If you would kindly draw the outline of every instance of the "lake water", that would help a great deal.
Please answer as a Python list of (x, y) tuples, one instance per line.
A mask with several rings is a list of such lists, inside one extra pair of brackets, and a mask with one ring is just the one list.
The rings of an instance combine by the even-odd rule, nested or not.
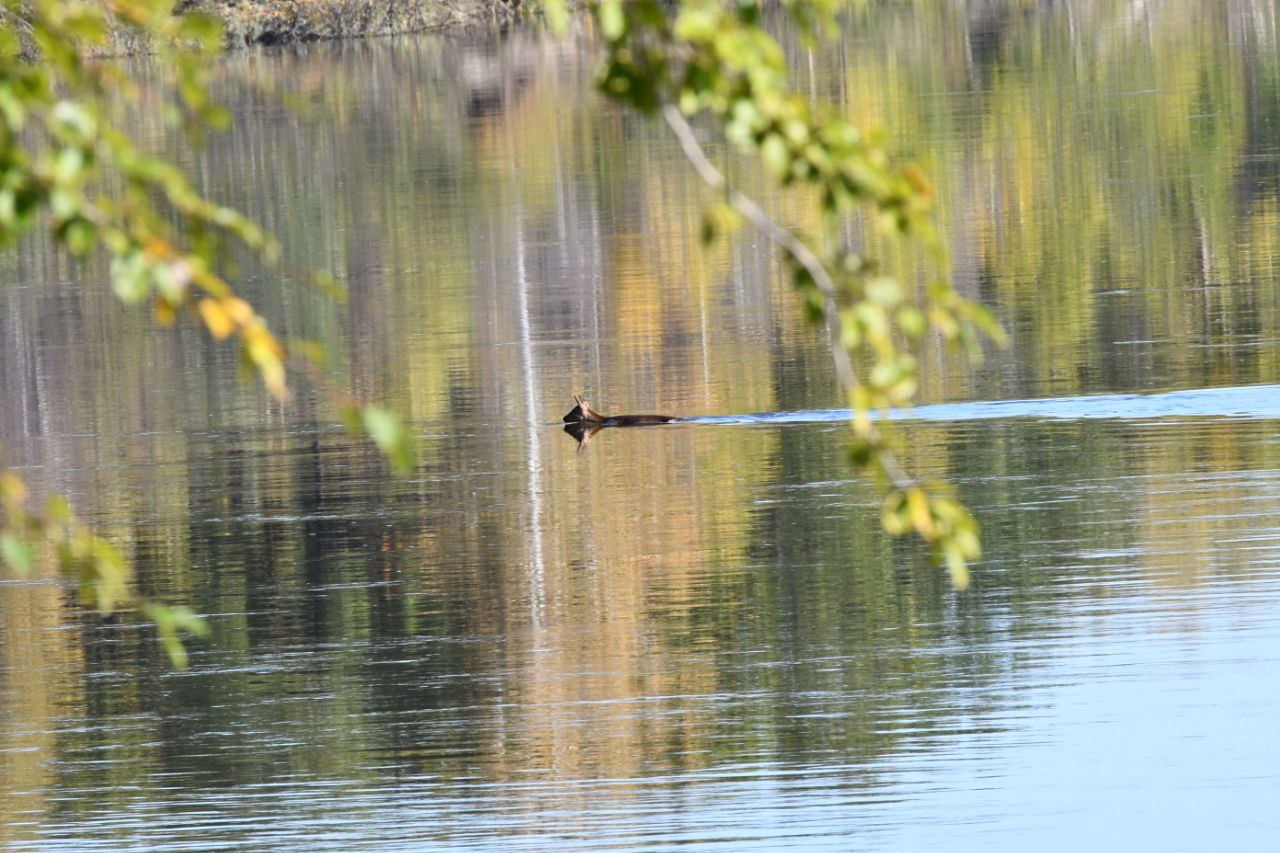
[[(350, 289), (346, 304), (249, 268), (247, 290), (278, 332), (325, 342), (332, 383), (407, 413), (424, 443), (416, 472), (391, 480), (374, 452), (344, 435), (331, 404), (305, 389), (284, 409), (235, 377), (235, 355), (189, 328), (163, 330), (111, 301), (100, 268), (76, 269), (34, 242), (0, 259), (0, 430), (6, 457), (39, 490), (66, 493), (135, 563), (143, 590), (206, 613), (213, 633), (175, 673), (144, 630), (82, 617), (49, 582), (0, 583), (0, 844), (14, 850), (557, 849), (1265, 849), (1280, 836), (1280, 56), (1273, 2), (870, 4), (849, 17), (841, 44), (791, 51), (800, 87), (887, 134), (934, 179), (958, 287), (996, 312), (1012, 341), (976, 367), (929, 352), (920, 407), (896, 425), (911, 470), (952, 482), (983, 524), (985, 551), (968, 592), (956, 592), (914, 544), (879, 532), (876, 492), (843, 465), (846, 431), (823, 337), (804, 325), (766, 245), (752, 237), (704, 251), (697, 240), (703, 192), (664, 129), (604, 104), (591, 93), (591, 60), (579, 49), (520, 34), (409, 38), (233, 54), (216, 73), (237, 129), (194, 152), (144, 118), (138, 132), (187, 166), (205, 192), (250, 212), (279, 235), (291, 264), (331, 269)], [(674, 411), (707, 422), (601, 433), (582, 452), (559, 427), (577, 391), (605, 410)]]

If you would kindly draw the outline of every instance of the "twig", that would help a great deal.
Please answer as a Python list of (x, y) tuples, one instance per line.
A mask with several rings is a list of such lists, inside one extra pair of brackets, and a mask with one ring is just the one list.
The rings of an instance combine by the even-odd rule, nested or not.
[[(664, 103), (661, 110), (664, 119), (675, 135), (686, 157), (704, 182), (714, 190), (725, 192), (730, 204), (771, 241), (785, 250), (809, 275), (824, 298), (824, 315), (831, 340), (831, 349), (836, 372), (843, 388), (849, 392), (859, 385), (850, 355), (842, 344), (836, 302), (836, 286), (822, 262), (807, 244), (792, 231), (779, 224), (754, 200), (740, 191), (729, 187), (726, 178), (710, 161), (685, 117), (674, 104)], [(879, 448), (878, 461), (886, 477), (896, 488), (905, 489), (915, 485), (915, 481), (903, 471), (892, 452), (883, 446), (875, 426), (867, 425), (863, 431), (868, 441)]]
[[(840, 338), (836, 310), (836, 287), (821, 261), (799, 237), (776, 222), (752, 199), (737, 189), (728, 189), (727, 182), (722, 173), (710, 162), (687, 121), (674, 104), (666, 103), (662, 108), (663, 118), (676, 136), (686, 156), (705, 183), (719, 191), (726, 191), (730, 204), (768, 238), (788, 252), (808, 273), (824, 297), (825, 307), (824, 313), (829, 331), (837, 342)], [(858, 382), (849, 355), (842, 346), (833, 345), (832, 350), (836, 371), (843, 387), (851, 390)]]
[(31, 21), (6, 6), (0, 6), (0, 15), (10, 19), (29, 34), (34, 33), (34, 27)]

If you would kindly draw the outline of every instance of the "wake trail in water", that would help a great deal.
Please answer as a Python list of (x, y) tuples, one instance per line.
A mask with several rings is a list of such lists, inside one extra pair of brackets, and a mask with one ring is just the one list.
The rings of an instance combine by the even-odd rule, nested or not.
[[(890, 411), (887, 416), (891, 420), (914, 421), (962, 421), (1019, 418), (1065, 420), (1103, 419), (1124, 420), (1148, 420), (1211, 417), (1258, 419), (1280, 419), (1280, 384), (1175, 391), (1151, 394), (1097, 395), (1019, 400), (933, 404)], [(691, 417), (685, 423), (726, 425), (741, 424), (777, 424), (837, 422), (849, 420), (851, 413), (847, 408), (808, 411), (759, 413), (746, 415)]]

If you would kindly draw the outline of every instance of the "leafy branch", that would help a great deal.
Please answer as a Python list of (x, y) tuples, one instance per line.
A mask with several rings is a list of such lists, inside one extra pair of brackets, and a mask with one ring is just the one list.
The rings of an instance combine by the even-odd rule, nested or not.
[[(126, 304), (149, 304), (156, 323), (168, 326), (185, 317), (217, 340), (236, 343), (244, 375), (256, 375), (268, 392), (282, 403), (290, 399), (287, 365), (292, 363), (337, 401), (353, 433), (370, 436), (398, 472), (413, 466), (413, 438), (396, 415), (376, 407), (361, 408), (326, 386), (317, 367), (323, 354), (314, 343), (281, 341), (251, 303), (237, 292), (228, 273), (232, 248), (247, 252), (269, 269), (281, 269), (279, 246), (259, 226), (235, 210), (207, 200), (173, 164), (142, 151), (122, 127), (128, 106), (160, 107), (168, 123), (197, 145), (207, 130), (226, 128), (230, 116), (210, 95), (207, 74), (221, 46), (221, 25), (215, 18), (196, 12), (174, 15), (174, 0), (98, 0), (89, 3), (54, 0), (0, 0), (0, 246), (8, 246), (38, 224), (46, 228), (56, 243), (75, 257), (106, 252), (113, 292)], [(186, 661), (178, 632), (200, 633), (200, 624), (188, 610), (163, 607), (135, 594), (130, 569), (112, 545), (75, 519), (66, 500), (52, 497), (41, 511), (28, 508), (25, 483), (13, 472), (0, 470), (0, 564), (23, 576), (48, 559), (77, 581), (81, 601), (107, 615), (128, 606), (153, 621), (175, 664)], [(155, 91), (146, 90), (107, 55), (122, 34), (147, 44), (169, 75)], [(322, 274), (307, 274), (312, 284), (331, 293), (337, 285)]]
[(17, 577), (29, 577), (51, 564), (59, 567), (64, 575), (75, 581), (80, 603), (106, 616), (123, 609), (135, 609), (154, 623), (162, 644), (175, 666), (185, 667), (188, 655), (180, 638), (183, 633), (198, 636), (207, 636), (208, 626), (187, 607), (165, 605), (140, 597), (133, 588), (131, 567), (115, 547), (74, 516), (67, 501), (60, 497), (51, 497), (40, 512), (29, 509), (26, 485), (14, 472), (0, 468), (0, 564)]
[[(985, 310), (955, 292), (946, 274), (946, 253), (931, 221), (932, 189), (916, 166), (896, 164), (888, 153), (830, 108), (816, 108), (788, 88), (785, 58), (779, 44), (762, 28), (763, 3), (758, 0), (687, 0), (673, 7), (659, 0), (596, 0), (590, 5), (607, 51), (599, 82), (606, 95), (648, 113), (659, 112), (702, 181), (725, 197), (704, 215), (704, 239), (711, 241), (746, 221), (780, 249), (790, 278), (811, 321), (826, 324), (832, 338), (835, 369), (853, 412), (850, 457), (858, 468), (873, 473), (886, 491), (881, 517), (886, 530), (895, 535), (913, 532), (924, 538), (934, 558), (946, 564), (955, 587), (968, 585), (968, 563), (981, 554), (976, 522), (944, 484), (920, 481), (908, 474), (897, 459), (887, 427), (871, 415), (909, 404), (918, 387), (918, 350), (928, 330), (975, 358), (980, 355), (980, 335), (1003, 341), (1003, 333)], [(706, 115), (738, 152), (757, 158), (782, 187), (805, 186), (817, 191), (822, 227), (812, 234), (780, 224), (759, 203), (732, 185), (708, 158), (689, 120)], [(868, 211), (881, 232), (911, 238), (929, 254), (941, 271), (916, 298), (896, 280), (878, 272), (875, 262), (839, 244), (839, 222), (859, 211)], [(793, 0), (781, 4), (803, 36), (812, 39), (835, 30), (836, 0)]]

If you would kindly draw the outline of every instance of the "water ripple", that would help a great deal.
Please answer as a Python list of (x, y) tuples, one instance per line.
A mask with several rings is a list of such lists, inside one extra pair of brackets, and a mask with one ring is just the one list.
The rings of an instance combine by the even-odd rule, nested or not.
[[(1225, 417), (1233, 418), (1280, 419), (1280, 385), (1252, 385), (1246, 386), (1183, 390), (1151, 394), (1121, 394), (932, 404), (891, 411), (890, 418), (896, 420), (942, 421), (988, 420), (1015, 418), (1077, 420), (1091, 419), (1146, 420), (1169, 418)], [(758, 413), (734, 416), (713, 416), (691, 418), (686, 422), (717, 425), (815, 423), (848, 421), (852, 413), (847, 408), (804, 411)]]

